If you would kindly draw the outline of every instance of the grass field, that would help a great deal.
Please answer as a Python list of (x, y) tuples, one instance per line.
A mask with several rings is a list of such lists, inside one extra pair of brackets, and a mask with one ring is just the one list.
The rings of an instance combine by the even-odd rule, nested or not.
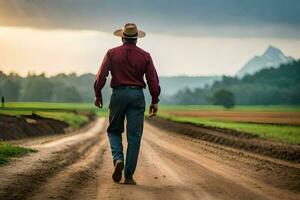
[[(269, 138), (295, 144), (300, 144), (300, 106), (276, 106), (236, 106), (235, 108), (228, 110), (220, 106), (208, 105), (183, 105), (178, 106), (168, 105), (163, 105), (159, 107), (159, 116), (175, 121), (182, 122), (189, 122), (206, 126), (210, 126), (235, 130), (257, 135), (264, 138)], [(18, 115), (23, 114), (30, 114), (33, 112), (44, 117), (46, 117), (61, 120), (66, 122), (73, 127), (78, 127), (89, 119), (84, 115), (80, 114), (80, 111), (91, 112), (98, 114), (96, 115), (105, 117), (108, 115), (107, 108), (101, 109), (96, 108), (92, 103), (59, 103), (23, 102), (11, 103), (7, 103), (5, 109), (0, 109), (0, 114)]]
[(191, 123), (203, 126), (228, 129), (257, 135), (263, 138), (268, 138), (294, 144), (300, 144), (300, 106), (238, 106), (231, 110), (227, 110), (218, 106), (162, 106), (159, 113), (159, 116), (173, 121)]
[(89, 103), (64, 103), (36, 102), (9, 102), (5, 104), (5, 108), (10, 109), (25, 109), (36, 110), (34, 109), (43, 110), (76, 110), (93, 111), (96, 109), (93, 104)]
[(13, 157), (17, 157), (28, 154), (29, 153), (36, 152), (36, 150), (31, 149), (17, 146), (15, 145), (9, 144), (5, 142), (0, 140), (0, 165), (7, 164), (9, 162), (9, 158)]
[(30, 115), (34, 113), (43, 117), (50, 118), (66, 122), (68, 124), (72, 127), (77, 128), (88, 121), (88, 117), (81, 112), (91, 112), (95, 113), (100, 116), (105, 116), (107, 109), (101, 109), (96, 108), (90, 103), (58, 103), (36, 102), (11, 102), (6, 104), (4, 109), (0, 109), (0, 114), (14, 115)]
[(34, 113), (42, 117), (54, 119), (59, 120), (65, 122), (69, 125), (74, 128), (79, 128), (80, 126), (88, 121), (88, 117), (84, 115), (71, 112), (49, 111), (34, 111), (34, 112), (27, 110), (26, 111), (22, 110), (0, 110), (0, 114), (13, 115), (11, 116), (24, 115), (30, 115), (33, 113)]

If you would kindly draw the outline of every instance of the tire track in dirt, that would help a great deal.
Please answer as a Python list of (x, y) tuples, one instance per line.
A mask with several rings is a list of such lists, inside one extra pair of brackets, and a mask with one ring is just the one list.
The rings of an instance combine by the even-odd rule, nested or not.
[(94, 146), (98, 143), (100, 138), (99, 133), (103, 132), (104, 124), (104, 119), (100, 119), (95, 122), (93, 127), (87, 131), (73, 135), (64, 137), (57, 140), (54, 140), (49, 142), (30, 146), (39, 150), (39, 152), (28, 157), (25, 157), (18, 162), (14, 163), (15, 169), (11, 169), (11, 166), (7, 166), (1, 169), (3, 173), (0, 176), (1, 183), (0, 188), (0, 199), (12, 199), (16, 200), (21, 199), (29, 199), (47, 180), (71, 165), (82, 159), (82, 155), (86, 153)]
[[(181, 181), (168, 166), (164, 164), (164, 168), (160, 165), (164, 162), (160, 161), (158, 166), (153, 161), (154, 158), (157, 162), (160, 157), (153, 157), (153, 152), (144, 144), (142, 144), (142, 150), (140, 155), (138, 167), (136, 172), (135, 177), (139, 184), (135, 186), (127, 185), (123, 185), (124, 177), (119, 184), (114, 183), (111, 178), (111, 174), (113, 170), (111, 155), (110, 150), (105, 153), (103, 161), (104, 161), (103, 165), (99, 171), (98, 176), (98, 185), (97, 200), (108, 199), (120, 199), (125, 200), (144, 199), (151, 200), (163, 198), (167, 197), (171, 199), (177, 199), (178, 196), (182, 197), (181, 191), (177, 194), (178, 188), (172, 186), (172, 184), (176, 185)], [(165, 174), (170, 174), (171, 179), (168, 181), (164, 181), (163, 179), (159, 179), (158, 176), (167, 176)], [(185, 197), (180, 199), (186, 199)]]
[[(176, 200), (187, 199), (237, 199), (246, 200), (259, 199), (263, 200), (270, 199), (287, 199), (296, 200), (300, 195), (291, 191), (274, 187), (243, 173), (244, 169), (238, 169), (239, 165), (231, 166), (222, 162), (225, 157), (221, 154), (221, 163), (217, 158), (219, 152), (223, 152), (222, 146), (219, 150), (216, 144), (212, 146), (206, 146), (207, 142), (201, 143), (197, 143), (181, 138), (170, 136), (165, 132), (145, 122), (144, 133), (138, 167), (135, 176), (138, 186), (131, 186), (122, 184), (115, 184), (111, 179), (111, 173), (113, 169), (110, 151), (106, 152), (103, 158), (103, 164), (98, 174), (97, 180), (98, 192), (97, 199), (127, 200), (144, 199), (172, 199)], [(225, 152), (230, 156), (234, 157), (239, 156), (245, 159), (249, 159), (248, 155), (238, 154), (230, 152)], [(238, 163), (233, 160), (227, 161), (232, 164)], [(212, 152), (203, 151), (204, 149), (211, 149)]]
[[(154, 158), (156, 162), (160, 159), (151, 148), (147, 148), (150, 146), (144, 143), (143, 142), (138, 166), (135, 177), (139, 185), (134, 186), (128, 185), (123, 185), (124, 177), (119, 184), (114, 183), (111, 178), (111, 174), (113, 170), (112, 160), (110, 151), (106, 151), (103, 158), (103, 163), (98, 173), (97, 180), (98, 191), (97, 192), (97, 200), (108, 199), (128, 200), (141, 199), (148, 199), (146, 200), (165, 198), (167, 197), (171, 199), (178, 199), (178, 197), (183, 197), (182, 191), (179, 191), (177, 187), (172, 187), (172, 184), (177, 185), (183, 182), (175, 174), (169, 166), (161, 160), (158, 162), (158, 166), (153, 161)], [(157, 177), (165, 177), (170, 174), (171, 179), (166, 181)], [(126, 140), (124, 136), (124, 149), (126, 149)], [(188, 198), (179, 198), (182, 199), (190, 199)]]
[(204, 158), (211, 160), (215, 160), (219, 162), (223, 165), (228, 165), (233, 168), (237, 167), (241, 169), (240, 172), (246, 176), (250, 176), (254, 179), (258, 179), (267, 184), (283, 189), (290, 190), (300, 193), (300, 164), (295, 163), (281, 160), (233, 148), (228, 147), (221, 145), (197, 139), (184, 135), (156, 128), (155, 126), (151, 125), (147, 127), (151, 130), (150, 131), (159, 137), (160, 141), (169, 141), (170, 144), (176, 144), (183, 147), (195, 153)]
[[(237, 188), (242, 187), (258, 195), (256, 198), (249, 198), (252, 199), (296, 199), (300, 198), (299, 194), (272, 186), (249, 176), (242, 173), (242, 171), (235, 167), (231, 167), (223, 162), (219, 162), (214, 156), (208, 155), (208, 157), (200, 153), (189, 147), (192, 143), (186, 140), (185, 141), (181, 138), (176, 138), (172, 140), (172, 136), (166, 137), (161, 137), (168, 134), (157, 128), (146, 123), (144, 142), (150, 143), (158, 152), (160, 156), (165, 154), (169, 154), (169, 157), (173, 157), (169, 162), (181, 160), (182, 170), (186, 172), (193, 171), (191, 166), (195, 165), (194, 169), (199, 169), (193, 173), (196, 175), (202, 174), (204, 178), (207, 174), (215, 174), (216, 184), (211, 184), (211, 189), (216, 189), (218, 184), (224, 180), (225, 181), (221, 186), (223, 187), (230, 186), (232, 191)], [(194, 145), (197, 148), (207, 148), (207, 146), (200, 143)], [(247, 199), (248, 196), (240, 198), (235, 197), (230, 199)], [(297, 173), (295, 174), (299, 179), (299, 169), (297, 166)], [(243, 157), (243, 154), (234, 155), (233, 153), (232, 157), (238, 156)], [(221, 150), (215, 150), (214, 153), (215, 154)], [(245, 193), (242, 188), (239, 192)], [(248, 154), (245, 159), (250, 159)], [(206, 179), (212, 181), (211, 177)], [(275, 176), (273, 180), (277, 180)], [(219, 187), (218, 191), (222, 191)], [(225, 199), (224, 195), (221, 199)], [(187, 184), (190, 181), (186, 180)]]
[(81, 159), (77, 159), (79, 160), (73, 164), (68, 166), (61, 171), (56, 174), (48, 179), (36, 193), (30, 199), (34, 200), (47, 199), (73, 199), (76, 191), (82, 189), (89, 180), (95, 178), (96, 171), (99, 166), (101, 155), (103, 151), (103, 147), (106, 141), (104, 139), (93, 146), (84, 154), (80, 155)]
[(158, 169), (164, 172), (164, 176), (158, 173), (157, 178), (166, 180), (164, 182), (171, 186), (172, 199), (189, 199), (193, 200), (200, 199), (246, 199), (268, 199), (264, 196), (254, 192), (229, 179), (223, 177), (210, 170), (196, 164), (189, 159), (169, 149), (168, 146), (162, 147), (151, 140), (145, 138), (144, 143), (145, 151), (151, 154), (153, 162), (156, 163)]

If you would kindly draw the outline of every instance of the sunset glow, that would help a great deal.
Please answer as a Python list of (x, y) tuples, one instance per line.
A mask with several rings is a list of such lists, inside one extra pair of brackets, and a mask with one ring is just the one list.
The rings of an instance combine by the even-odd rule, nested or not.
[[(120, 39), (108, 33), (97, 31), (45, 30), (27, 28), (5, 27), (0, 27), (0, 69), (6, 72), (17, 72), (24, 76), (29, 72), (33, 72), (40, 73), (44, 72), (49, 75), (63, 72), (68, 73), (75, 72), (80, 74), (89, 72), (96, 73), (99, 64), (106, 51), (111, 48), (120, 44)], [(160, 74), (165, 75), (193, 75), (234, 74), (248, 60), (255, 55), (263, 53), (267, 47), (271, 44), (281, 49), (288, 55), (298, 58), (300, 57), (300, 40), (295, 39), (241, 38), (215, 37), (184, 37), (161, 34), (156, 34), (148, 33), (146, 38), (140, 40), (138, 45), (144, 48), (153, 54), (154, 61)], [(187, 66), (187, 58), (189, 62)]]

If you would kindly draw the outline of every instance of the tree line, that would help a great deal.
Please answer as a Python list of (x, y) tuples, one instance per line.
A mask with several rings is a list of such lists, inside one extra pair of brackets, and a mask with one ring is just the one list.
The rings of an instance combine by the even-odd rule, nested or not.
[[(232, 104), (251, 105), (278, 104), (300, 104), (300, 60), (291, 63), (282, 65), (278, 68), (265, 69), (253, 75), (247, 75), (241, 79), (235, 77), (223, 76), (221, 80), (217, 80), (211, 85), (207, 85), (203, 87), (192, 89), (187, 88), (180, 90), (172, 96), (168, 96), (160, 95), (161, 104), (182, 104), (186, 105), (213, 104), (221, 104), (228, 107)], [(84, 74), (79, 76), (74, 73), (70, 74), (59, 74), (55, 76), (47, 77), (43, 74), (28, 74), (25, 78), (14, 73), (6, 74), (0, 71), (0, 96), (4, 96), (7, 101), (30, 101), (53, 102), (92, 102), (94, 98), (93, 84), (95, 79), (95, 74)], [(108, 80), (106, 85), (102, 91), (105, 105), (107, 106), (111, 92), (109, 85), (110, 80)], [(147, 102), (151, 99), (148, 91), (144, 90)]]
[(194, 105), (203, 104), (213, 104), (220, 100), (216, 99), (216, 94), (221, 91), (225, 91), (232, 93), (235, 103), (241, 105), (260, 105), (283, 104), (300, 104), (300, 60), (281, 65), (279, 68), (271, 68), (262, 70), (253, 75), (247, 75), (240, 79), (236, 77), (225, 76), (224, 75), (220, 81), (216, 81), (210, 86), (199, 88), (192, 90), (188, 88), (181, 90), (167, 100), (166, 103), (171, 104), (190, 104)]
[[(21, 77), (17, 74), (11, 73), (7, 75), (0, 71), (0, 96), (4, 96), (7, 101), (22, 101), (59, 102), (90, 102), (94, 97), (94, 92), (92, 87), (92, 83), (96, 76), (92, 74), (86, 74), (79, 76), (75, 74), (60, 74), (51, 77), (47, 77), (43, 74), (35, 75), (37, 74), (28, 74), (27, 77)], [(107, 89), (106, 87), (104, 93), (108, 93)]]

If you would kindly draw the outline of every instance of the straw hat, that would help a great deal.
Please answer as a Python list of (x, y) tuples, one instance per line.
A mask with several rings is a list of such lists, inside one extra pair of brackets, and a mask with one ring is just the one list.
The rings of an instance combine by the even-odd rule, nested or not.
[(141, 38), (145, 37), (146, 33), (142, 31), (137, 28), (136, 24), (132, 23), (128, 23), (124, 25), (123, 29), (120, 29), (113, 32), (114, 35), (119, 37), (130, 38)]

